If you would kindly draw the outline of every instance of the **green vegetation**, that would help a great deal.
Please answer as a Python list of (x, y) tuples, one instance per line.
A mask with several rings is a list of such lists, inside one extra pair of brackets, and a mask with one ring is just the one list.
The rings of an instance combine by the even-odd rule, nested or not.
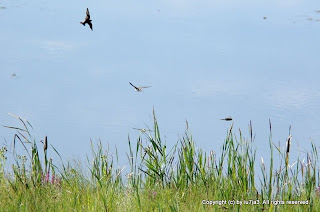
[[(142, 135), (134, 145), (128, 137), (129, 152), (127, 155), (130, 167), (114, 168), (114, 161), (103, 147), (100, 141), (96, 147), (92, 144), (92, 158), (88, 160), (89, 171), (72, 164), (63, 162), (57, 150), (47, 143), (47, 138), (43, 142), (44, 159), (40, 159), (38, 143), (31, 133), (32, 128), (31, 124), (16, 116), (22, 127), (4, 126), (15, 130), (14, 147), (21, 145), (27, 153), (24, 157), (13, 150), (12, 154), (15, 160), (10, 170), (4, 169), (8, 153), (4, 146), (0, 152), (0, 205), (1, 211), (228, 211), (316, 211), (320, 210), (319, 189), (319, 174), (317, 148), (312, 144), (312, 152), (307, 154), (307, 161), (298, 159), (294, 164), (289, 164), (290, 148), (291, 137), (288, 138), (286, 152), (272, 143), (272, 129), (270, 121), (270, 132), (269, 145), (271, 157), (270, 164), (266, 165), (261, 157), (260, 172), (255, 169), (257, 161), (251, 122), (249, 126), (249, 140), (243, 137), (241, 131), (239, 137), (235, 136), (231, 125), (219, 155), (214, 152), (207, 153), (197, 148), (186, 123), (186, 132), (173, 148), (169, 149), (161, 138), (157, 121), (154, 113), (154, 125), (152, 131), (141, 130)], [(61, 161), (54, 162), (46, 155), (49, 150), (60, 157)], [(282, 158), (280, 163), (275, 164), (273, 160), (276, 154)], [(286, 201), (305, 201), (300, 204), (290, 204)], [(236, 205), (230, 205), (228, 200), (234, 200)]]

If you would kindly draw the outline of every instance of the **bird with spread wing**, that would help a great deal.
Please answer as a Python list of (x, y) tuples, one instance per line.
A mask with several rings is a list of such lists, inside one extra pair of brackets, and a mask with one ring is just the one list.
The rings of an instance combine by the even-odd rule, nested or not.
[(148, 88), (152, 86), (144, 86), (138, 87), (134, 85), (130, 82), (129, 83), (130, 85), (134, 87), (134, 88), (137, 92), (141, 92), (144, 88)]
[(228, 116), (230, 117), (227, 117), (219, 120), (229, 121), (232, 121), (233, 120), (232, 117)]
[(88, 7), (86, 11), (86, 16), (84, 21), (79, 23), (81, 23), (81, 24), (85, 26), (85, 24), (88, 24), (91, 29), (92, 30), (93, 30), (92, 25), (92, 20), (90, 19), (90, 15)]

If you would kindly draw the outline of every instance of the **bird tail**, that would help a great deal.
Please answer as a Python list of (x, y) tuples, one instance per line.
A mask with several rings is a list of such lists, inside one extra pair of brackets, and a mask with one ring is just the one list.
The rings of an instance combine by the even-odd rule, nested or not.
[(85, 26), (85, 23), (83, 22), (79, 22), (84, 26)]

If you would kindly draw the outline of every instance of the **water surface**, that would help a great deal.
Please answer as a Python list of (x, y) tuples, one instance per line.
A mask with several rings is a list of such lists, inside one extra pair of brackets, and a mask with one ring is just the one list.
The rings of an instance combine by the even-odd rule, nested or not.
[[(89, 150), (90, 140), (96, 141), (100, 138), (112, 147), (117, 146), (120, 154), (126, 152), (128, 135), (134, 140), (141, 134), (132, 128), (152, 127), (152, 109), (155, 109), (162, 135), (169, 145), (175, 143), (184, 131), (186, 119), (197, 145), (207, 151), (219, 151), (231, 123), (219, 120), (228, 116), (233, 117), (235, 133), (240, 127), (245, 137), (249, 137), (248, 124), (252, 120), (259, 156), (265, 156), (268, 145), (269, 128), (268, 119), (272, 121), (274, 142), (284, 145), (291, 125), (293, 149), (309, 147), (310, 141), (319, 142), (320, 122), (319, 110), (320, 102), (319, 69), (320, 5), (318, 1), (227, 1), (177, 1), (169, 0), (161, 2), (101, 1), (92, 2), (78, 1), (59, 2), (41, 1), (15, 1), (0, 1), (0, 18), (2, 22), (0, 33), (0, 95), (2, 100), (0, 106), (0, 124), (5, 125), (17, 125), (16, 121), (6, 113), (11, 112), (31, 122), (35, 129), (35, 135), (40, 140), (46, 135), (64, 158), (78, 157), (84, 159)], [(78, 23), (84, 19), (87, 6), (90, 10), (94, 31)], [(0, 127), (1, 140), (11, 142), (14, 132)], [(151, 86), (138, 94), (128, 83)]]

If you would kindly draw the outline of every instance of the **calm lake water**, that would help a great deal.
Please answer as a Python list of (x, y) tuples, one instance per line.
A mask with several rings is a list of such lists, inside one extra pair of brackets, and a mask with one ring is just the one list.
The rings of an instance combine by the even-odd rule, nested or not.
[[(90, 139), (95, 143), (99, 139), (110, 144), (111, 152), (116, 145), (124, 165), (128, 134), (134, 142), (141, 133), (133, 128), (152, 127), (152, 110), (155, 109), (162, 135), (169, 145), (174, 144), (183, 135), (186, 119), (198, 147), (219, 152), (231, 123), (219, 120), (229, 116), (233, 117), (235, 133), (238, 134), (238, 127), (242, 130), (244, 137), (249, 138), (248, 125), (251, 119), (256, 137), (257, 158), (268, 156), (269, 118), (273, 127), (273, 141), (284, 146), (291, 125), (293, 155), (298, 155), (298, 150), (309, 149), (311, 140), (319, 146), (320, 128), (320, 87), (319, 83), (320, 15), (320, 2), (291, 0), (246, 1), (166, 0), (161, 2), (139, 1), (71, 1), (67, 2), (0, 0), (0, 18), (1, 22), (0, 37), (0, 125), (20, 126), (8, 113), (16, 114), (32, 123), (38, 141), (47, 135), (50, 143), (54, 145), (65, 159), (79, 158), (83, 160), (90, 151)], [(12, 144), (14, 131), (0, 127), (0, 136), (3, 144)], [(82, 26), (79, 22), (84, 20), (87, 6), (90, 10), (94, 31), (87, 26)], [(139, 93), (130, 86), (129, 82), (139, 86), (152, 86)]]

